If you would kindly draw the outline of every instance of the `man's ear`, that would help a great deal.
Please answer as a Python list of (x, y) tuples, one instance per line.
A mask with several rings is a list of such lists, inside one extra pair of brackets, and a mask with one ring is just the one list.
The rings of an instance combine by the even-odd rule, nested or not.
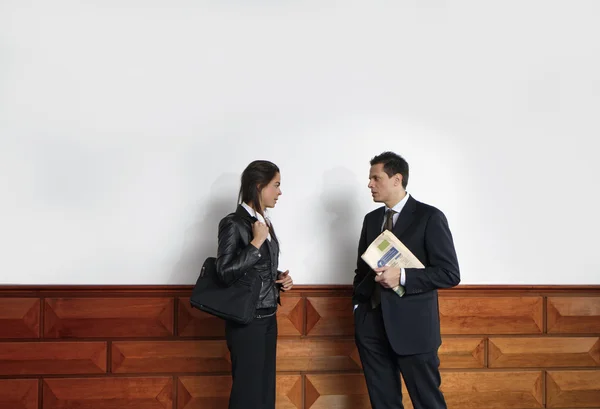
[(399, 185), (397, 184), (402, 184), (403, 177), (402, 174), (399, 173), (395, 175), (395, 186)]

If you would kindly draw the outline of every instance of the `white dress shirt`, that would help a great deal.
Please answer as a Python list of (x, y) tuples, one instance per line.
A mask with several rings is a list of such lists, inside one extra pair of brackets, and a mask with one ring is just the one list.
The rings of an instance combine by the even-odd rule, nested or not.
[[(261, 214), (257, 212), (251, 207), (247, 204), (245, 203), (241, 203), (242, 207), (250, 214), (250, 216), (254, 217), (259, 221), (266, 224), (268, 226), (270, 226), (270, 221), (265, 210), (265, 216), (266, 214), (268, 222), (265, 219)], [(267, 236), (267, 240), (271, 241), (271, 238), (270, 231)]]
[[(407, 202), (410, 195), (407, 191), (405, 197), (398, 203), (394, 207), (390, 208), (396, 212), (393, 216), (393, 225), (395, 226), (396, 222), (398, 219), (400, 213), (404, 207)], [(406, 280), (405, 269), (401, 267), (400, 285), (404, 286)], [(382, 231), (385, 224), (385, 216), (381, 227)], [(386, 204), (385, 209), (386, 213), (389, 209)]]

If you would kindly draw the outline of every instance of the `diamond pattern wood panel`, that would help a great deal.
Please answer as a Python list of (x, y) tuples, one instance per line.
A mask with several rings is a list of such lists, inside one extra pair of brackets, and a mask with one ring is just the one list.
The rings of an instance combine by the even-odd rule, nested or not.
[(353, 306), (350, 297), (307, 297), (306, 302), (307, 326), (306, 330), (308, 335), (313, 336), (344, 336), (354, 336)]
[(279, 336), (297, 336), (304, 335), (304, 322), (305, 300), (300, 297), (294, 297), (290, 296), (288, 297), (282, 297), (281, 300), (282, 305), (279, 308), (277, 313), (278, 327), (278, 332)]
[(442, 334), (537, 334), (543, 332), (543, 297), (440, 297), (439, 302)]
[(328, 409), (333, 408), (356, 409), (366, 409), (371, 407), (369, 401), (368, 393), (363, 375), (361, 374), (307, 374), (305, 380), (305, 409)]
[(589, 334), (600, 334), (600, 297), (548, 297), (547, 302), (547, 328), (549, 333), (566, 333)]
[(109, 337), (161, 337), (173, 335), (174, 302), (172, 298), (57, 298), (45, 300), (45, 337), (52, 338)]
[(529, 337), (517, 338), (512, 337), (508, 338), (489, 338), (489, 367), (494, 368), (508, 368), (545, 367), (600, 367), (600, 337)]
[(224, 340), (206, 340), (204, 341), (115, 341), (112, 345), (112, 372), (117, 373), (203, 373), (230, 371), (231, 366), (228, 349)]
[[(178, 400), (177, 409), (227, 409), (228, 405), (229, 395), (232, 383), (230, 376), (190, 376), (178, 378)], [(277, 409), (302, 409), (302, 380), (300, 375), (277, 375), (276, 406)]]
[(485, 339), (481, 338), (451, 337), (445, 337), (438, 352), (441, 368), (485, 368)]
[[(477, 409), (484, 408), (495, 409), (518, 408), (543, 408), (542, 372), (457, 372), (453, 371), (442, 373), (442, 390), (445, 396), (449, 409)], [(366, 386), (362, 375), (348, 374), (331, 375), (307, 375), (305, 391), (306, 407), (312, 409), (324, 409), (334, 407), (353, 408), (370, 408)], [(406, 409), (414, 408), (403, 385), (403, 403)]]
[(40, 302), (38, 298), (0, 298), (0, 339), (15, 338), (40, 338)]
[(303, 339), (282, 339), (278, 341), (277, 358), (277, 369), (280, 371), (292, 371), (296, 372), (307, 371), (337, 371), (352, 370), (356, 371), (361, 369), (360, 360), (354, 339), (313, 339), (305, 338)]
[(496, 372), (453, 372), (442, 372), (442, 390), (447, 401), (448, 409), (478, 409), (482, 408), (495, 409), (517, 408), (521, 409), (532, 408), (543, 408), (543, 375), (542, 371)]
[(173, 409), (173, 382), (171, 377), (142, 378), (110, 377), (108, 378), (69, 378), (45, 379), (43, 386), (43, 409)]
[(6, 342), (0, 344), (0, 375), (60, 374), (97, 374), (106, 372), (107, 356), (107, 346), (105, 342)]
[(36, 379), (0, 379), (0, 408), (7, 409), (38, 409), (38, 385), (39, 381)]
[(600, 371), (581, 370), (577, 371), (564, 371), (552, 370), (547, 372), (546, 386), (547, 385), (546, 398), (547, 408), (595, 408), (600, 407)]
[[(231, 363), (224, 336), (224, 321), (191, 308), (189, 304), (190, 286), (4, 288), (0, 286), (0, 409), (160, 409), (227, 408), (231, 379), (229, 374)], [(526, 409), (546, 407), (560, 409), (600, 409), (600, 287), (466, 287), (439, 291), (443, 342), (439, 352), (442, 374), (442, 387), (449, 409)], [(338, 409), (371, 408), (355, 341), (350, 287), (295, 286), (291, 292), (284, 293), (277, 317), (279, 333), (277, 357), (278, 372), (277, 409), (333, 408)], [(404, 408), (411, 409), (412, 405), (405, 390)]]

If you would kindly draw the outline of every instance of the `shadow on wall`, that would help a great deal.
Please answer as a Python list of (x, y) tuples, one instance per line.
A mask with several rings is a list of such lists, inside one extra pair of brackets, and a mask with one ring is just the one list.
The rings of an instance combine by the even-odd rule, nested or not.
[(196, 216), (197, 221), (192, 224), (185, 232), (181, 256), (179, 260), (175, 265), (168, 284), (195, 284), (204, 260), (210, 256), (217, 256), (217, 245), (218, 225), (221, 219), (230, 213), (235, 211), (237, 204), (237, 195), (239, 187), (239, 174), (227, 173), (218, 177), (211, 187), (209, 196), (201, 200), (197, 209)]
[[(355, 174), (351, 170), (341, 167), (337, 167), (326, 171), (323, 175), (323, 185), (320, 197), (320, 207), (314, 212), (317, 216), (317, 232), (315, 236), (318, 246), (313, 247), (309, 257), (304, 259), (304, 263), (310, 271), (320, 272), (328, 277), (321, 281), (343, 284), (351, 283), (356, 265), (357, 248), (360, 232), (360, 222), (364, 215), (360, 214), (357, 204), (357, 189), (358, 181)], [(352, 227), (358, 225), (357, 230)]]

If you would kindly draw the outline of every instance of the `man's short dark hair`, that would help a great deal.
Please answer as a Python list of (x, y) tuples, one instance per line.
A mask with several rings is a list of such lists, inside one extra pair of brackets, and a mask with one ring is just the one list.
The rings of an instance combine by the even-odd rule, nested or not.
[(409, 174), (409, 166), (406, 160), (399, 155), (393, 152), (387, 151), (372, 158), (370, 162), (371, 166), (378, 164), (383, 164), (383, 169), (390, 178), (399, 173), (402, 175), (402, 185), (405, 190), (408, 182)]

